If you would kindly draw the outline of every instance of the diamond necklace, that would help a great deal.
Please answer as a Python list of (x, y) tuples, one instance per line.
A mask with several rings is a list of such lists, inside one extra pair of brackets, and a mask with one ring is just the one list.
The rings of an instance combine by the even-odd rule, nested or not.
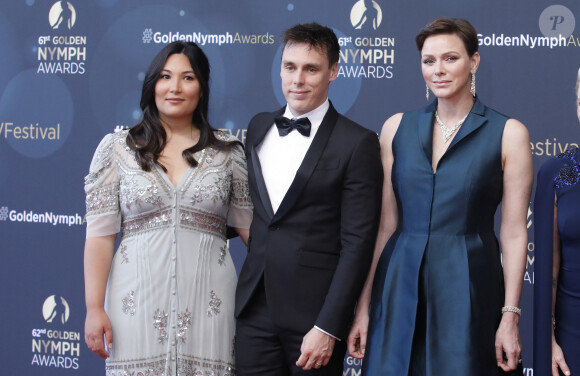
[(447, 127), (439, 118), (437, 110), (435, 112), (436, 123), (437, 122), (440, 128), (443, 135), (444, 141), (446, 142), (450, 139), (453, 134), (463, 123), (469, 114), (469, 113), (464, 116), (461, 120), (452, 127)]

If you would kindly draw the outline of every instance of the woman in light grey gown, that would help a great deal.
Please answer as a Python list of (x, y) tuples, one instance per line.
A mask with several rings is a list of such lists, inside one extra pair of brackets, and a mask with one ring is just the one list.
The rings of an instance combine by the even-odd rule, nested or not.
[[(252, 212), (247, 182), (247, 168), (242, 144), (233, 137), (212, 129), (207, 119), (209, 92), (209, 62), (200, 48), (193, 43), (175, 42), (165, 47), (152, 61), (144, 81), (141, 100), (142, 120), (130, 129), (105, 136), (97, 148), (85, 181), (87, 233), (85, 248), (85, 281), (87, 312), (84, 340), (92, 351), (106, 360), (106, 376), (137, 375), (200, 375), (231, 376), (235, 374), (233, 349), (235, 340), (234, 297), (237, 278), (226, 240), (226, 225), (234, 228), (246, 243)], [(116, 253), (113, 248), (119, 231), (122, 239)]]

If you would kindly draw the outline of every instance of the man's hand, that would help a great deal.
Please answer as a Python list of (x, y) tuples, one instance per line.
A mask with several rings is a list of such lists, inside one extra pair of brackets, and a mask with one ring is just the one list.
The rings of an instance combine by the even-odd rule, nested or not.
[(335, 339), (316, 328), (312, 328), (304, 337), (301, 348), (301, 355), (295, 364), (305, 370), (317, 369), (328, 364), (332, 354), (335, 342)]

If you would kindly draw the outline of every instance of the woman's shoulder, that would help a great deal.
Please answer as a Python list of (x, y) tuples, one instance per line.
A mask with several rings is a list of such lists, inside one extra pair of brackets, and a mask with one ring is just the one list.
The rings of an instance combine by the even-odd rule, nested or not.
[(390, 139), (396, 132), (400, 124), (402, 119), (405, 114), (403, 113), (397, 113), (392, 115), (384, 122), (384, 123), (381, 130), (381, 135), (390, 135)]
[(129, 131), (125, 130), (106, 134), (100, 141), (94, 153), (89, 169), (89, 174), (85, 178), (85, 184), (91, 184), (95, 182), (100, 174), (104, 171), (114, 166), (118, 162), (124, 159), (127, 159), (129, 149), (126, 144), (126, 138)]
[(128, 133), (128, 129), (118, 131), (104, 135), (99, 144), (99, 147), (112, 147), (115, 145), (123, 147), (126, 146), (126, 141)]
[(239, 142), (241, 145), (241, 140), (240, 140), (231, 132), (227, 132), (220, 130), (214, 130), (213, 132), (215, 137), (219, 140), (221, 141), (228, 142)]
[(108, 134), (113, 136), (112, 137), (116, 140), (121, 140), (125, 141), (129, 133), (129, 128), (126, 128), (112, 133)]
[(409, 110), (393, 115), (393, 116), (408, 117), (413, 117), (418, 116), (425, 113), (434, 113), (435, 109), (434, 104), (429, 104), (427, 105), (422, 107)]
[(434, 101), (422, 107), (409, 110), (392, 115), (387, 121), (391, 124), (396, 124), (397, 126), (401, 123), (416, 123), (421, 118), (428, 116), (433, 116), (434, 113), (437, 106), (437, 101)]
[(554, 180), (555, 185), (557, 189), (569, 187), (578, 184), (580, 180), (580, 156), (578, 148), (572, 148), (561, 154), (555, 158), (559, 167), (558, 173)]
[(244, 153), (244, 147), (242, 142), (235, 136), (230, 132), (225, 132), (221, 130), (214, 130), (214, 134), (217, 140), (224, 142), (230, 143), (231, 147), (221, 148), (211, 147), (218, 152), (222, 152), (226, 154), (231, 154), (231, 153), (235, 154)]
[(555, 157), (557, 159), (563, 160), (567, 162), (570, 162), (578, 164), (580, 161), (580, 149), (577, 147), (572, 147)]
[(126, 145), (126, 139), (128, 132), (127, 130), (111, 133), (105, 134), (100, 141), (96, 149), (95, 153), (101, 156), (113, 154), (112, 153), (114, 149), (124, 148)]
[(578, 148), (574, 147), (564, 152), (557, 156), (550, 158), (543, 163), (538, 173), (538, 184), (543, 183), (553, 183), (556, 188), (563, 188), (568, 186), (575, 185), (580, 181), (580, 153)]

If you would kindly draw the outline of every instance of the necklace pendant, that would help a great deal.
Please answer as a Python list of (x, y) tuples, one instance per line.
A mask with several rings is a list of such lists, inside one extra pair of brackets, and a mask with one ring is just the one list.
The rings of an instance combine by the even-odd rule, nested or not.
[(454, 132), (454, 130), (446, 127), (441, 129), (443, 134), (444, 141), (447, 142), (450, 138)]
[(442, 134), (444, 141), (445, 142), (449, 142), (448, 141), (454, 133), (463, 123), (469, 114), (469, 113), (451, 128), (447, 127), (441, 120), (438, 115), (437, 109), (435, 112), (435, 116), (437, 124), (438, 124)]

